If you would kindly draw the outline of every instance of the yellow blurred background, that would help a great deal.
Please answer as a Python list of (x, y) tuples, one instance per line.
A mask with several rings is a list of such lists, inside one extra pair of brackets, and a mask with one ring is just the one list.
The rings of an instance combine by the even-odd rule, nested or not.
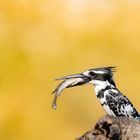
[(0, 3), (0, 140), (72, 140), (81, 135), (88, 130), (92, 128), (97, 120), (105, 113), (94, 94), (92, 85), (66, 89), (58, 100), (58, 108), (55, 112), (51, 107), (51, 104), (53, 96), (50, 94), (59, 82), (53, 81), (55, 78), (71, 74), (82, 72), (90, 68), (105, 66), (117, 66), (118, 70), (116, 74), (115, 79), (119, 89), (129, 97), (136, 107), (139, 112), (140, 110), (140, 65), (140, 0), (113, 0), (63, 0), (1, 0)]

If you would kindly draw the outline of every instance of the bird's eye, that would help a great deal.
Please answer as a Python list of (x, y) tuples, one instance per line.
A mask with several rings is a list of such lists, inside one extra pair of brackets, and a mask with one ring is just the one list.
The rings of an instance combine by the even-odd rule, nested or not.
[(94, 76), (96, 74), (93, 72), (89, 72), (90, 77), (91, 76)]

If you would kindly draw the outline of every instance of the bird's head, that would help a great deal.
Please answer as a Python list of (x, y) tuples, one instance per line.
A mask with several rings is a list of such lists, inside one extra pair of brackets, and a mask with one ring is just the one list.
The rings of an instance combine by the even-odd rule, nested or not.
[(57, 80), (62, 80), (64, 81), (57, 86), (57, 88), (52, 92), (56, 94), (55, 95), (52, 106), (55, 110), (56, 106), (57, 95), (58, 97), (65, 88), (75, 87), (73, 86), (78, 86), (86, 84), (91, 83), (96, 86), (97, 85), (106, 81), (107, 81), (113, 85), (115, 85), (115, 84), (112, 79), (113, 75), (114, 70), (115, 72), (115, 67), (104, 67), (100, 68), (90, 69), (82, 73), (71, 75), (56, 79)]
[(87, 76), (88, 78), (89, 76), (89, 80), (88, 83), (91, 83), (96, 86), (96, 85), (100, 85), (99, 84), (104, 82), (107, 81), (113, 85), (115, 84), (113, 81), (113, 71), (114, 73), (116, 69), (114, 68), (116, 67), (104, 67), (100, 68), (90, 69), (83, 73), (83, 75)]

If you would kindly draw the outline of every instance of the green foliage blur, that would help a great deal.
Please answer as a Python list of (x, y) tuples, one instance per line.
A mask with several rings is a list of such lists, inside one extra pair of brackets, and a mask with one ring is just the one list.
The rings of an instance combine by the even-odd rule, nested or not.
[(0, 140), (71, 140), (81, 135), (88, 130), (92, 128), (98, 119), (105, 114), (94, 94), (93, 87), (90, 85), (68, 89), (66, 89), (58, 100), (58, 108), (55, 112), (51, 107), (52, 97), (51, 93), (59, 82), (54, 81), (55, 78), (71, 74), (82, 72), (90, 68), (105, 66), (117, 66), (118, 71), (114, 77), (119, 89), (129, 97), (140, 112), (139, 100), (140, 102), (140, 85), (139, 87), (140, 79), (140, 4), (139, 0), (118, 1), (104, 0), (45, 0), (11, 0), (5, 1), (0, 0), (0, 5)]

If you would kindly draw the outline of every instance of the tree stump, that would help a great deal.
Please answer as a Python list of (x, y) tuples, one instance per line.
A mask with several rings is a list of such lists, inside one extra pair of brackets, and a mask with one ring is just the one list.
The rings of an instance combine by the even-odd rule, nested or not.
[(87, 132), (82, 136), (81, 137), (76, 139), (77, 140), (140, 140), (140, 121), (137, 120), (132, 118), (122, 117), (114, 117), (107, 115), (106, 115), (99, 120), (95, 126), (95, 128)]

